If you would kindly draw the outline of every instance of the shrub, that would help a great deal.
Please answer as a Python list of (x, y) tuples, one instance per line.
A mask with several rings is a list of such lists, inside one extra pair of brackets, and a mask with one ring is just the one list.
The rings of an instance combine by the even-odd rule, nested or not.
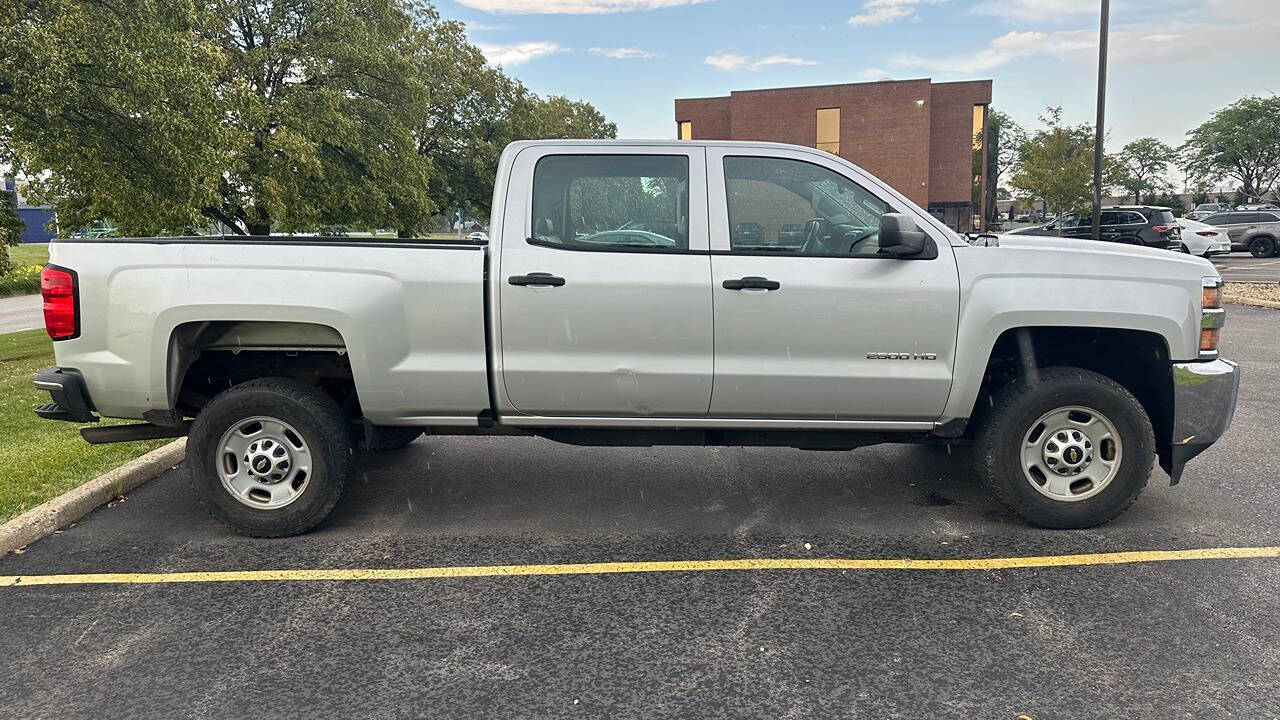
[(41, 265), (31, 265), (17, 268), (0, 277), (0, 297), (6, 296), (36, 293), (40, 291), (40, 278), (42, 269)]

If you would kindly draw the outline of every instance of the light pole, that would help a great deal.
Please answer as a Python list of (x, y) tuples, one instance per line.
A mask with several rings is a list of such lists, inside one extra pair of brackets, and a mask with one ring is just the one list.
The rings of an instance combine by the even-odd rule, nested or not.
[(1092, 216), (1092, 239), (1096, 241), (1100, 240), (1100, 224), (1103, 160), (1103, 150), (1105, 107), (1105, 100), (1109, 14), (1109, 0), (1101, 0), (1101, 11), (1099, 51), (1095, 138)]

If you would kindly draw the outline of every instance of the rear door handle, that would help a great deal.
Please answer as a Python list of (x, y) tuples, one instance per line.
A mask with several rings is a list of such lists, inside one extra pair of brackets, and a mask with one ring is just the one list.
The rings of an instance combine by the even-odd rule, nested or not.
[(750, 276), (734, 280), (724, 280), (722, 284), (723, 288), (731, 290), (763, 290), (770, 291), (780, 289), (780, 282), (761, 277), (755, 276)]
[(545, 287), (558, 287), (563, 286), (567, 283), (564, 278), (553, 275), (549, 273), (540, 272), (536, 272), (525, 275), (513, 275), (508, 278), (509, 284), (516, 286)]

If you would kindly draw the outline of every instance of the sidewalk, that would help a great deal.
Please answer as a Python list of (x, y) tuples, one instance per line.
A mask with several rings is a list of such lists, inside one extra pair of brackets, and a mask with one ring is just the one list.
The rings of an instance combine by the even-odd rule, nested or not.
[(0, 298), (0, 334), (10, 333), (23, 330), (43, 327), (42, 304), (40, 295), (26, 295), (13, 297)]

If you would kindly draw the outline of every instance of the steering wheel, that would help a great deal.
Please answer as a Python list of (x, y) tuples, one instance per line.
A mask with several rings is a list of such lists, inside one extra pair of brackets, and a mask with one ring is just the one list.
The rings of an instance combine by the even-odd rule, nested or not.
[(824, 251), (822, 236), (823, 227), (825, 220), (821, 218), (811, 218), (806, 222), (805, 231), (805, 239), (801, 249), (801, 253), (820, 253)]

